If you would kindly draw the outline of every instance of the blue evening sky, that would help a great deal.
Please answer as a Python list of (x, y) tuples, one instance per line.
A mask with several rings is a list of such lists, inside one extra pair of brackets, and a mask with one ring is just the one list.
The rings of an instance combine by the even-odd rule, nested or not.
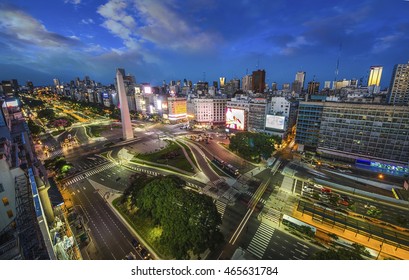
[(115, 68), (125, 68), (127, 73), (135, 75), (137, 82), (150, 82), (157, 85), (165, 81), (187, 79), (196, 82), (204, 79), (211, 82), (224, 75), (227, 79), (240, 78), (258, 68), (266, 70), (267, 83), (292, 83), (298, 70), (307, 71), (306, 81), (316, 80), (322, 83), (326, 80), (333, 80), (338, 57), (340, 58), (338, 79), (366, 78), (371, 65), (380, 65), (384, 67), (381, 83), (382, 87), (388, 87), (394, 64), (409, 62), (409, 0), (344, 0), (340, 1), (316, 0), (121, 0), (2, 0), (0, 6), (0, 80), (18, 78), (20, 85), (31, 79), (37, 85), (52, 84), (53, 77), (68, 82), (76, 77), (83, 79), (86, 74), (102, 84), (114, 83)]

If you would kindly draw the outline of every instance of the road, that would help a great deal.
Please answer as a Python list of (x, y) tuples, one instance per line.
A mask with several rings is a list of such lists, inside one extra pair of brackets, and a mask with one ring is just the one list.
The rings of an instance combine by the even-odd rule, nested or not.
[(89, 228), (92, 242), (91, 246), (95, 246), (95, 250), (85, 249), (86, 254), (82, 257), (90, 259), (110, 260), (114, 259), (124, 259), (129, 252), (134, 252), (135, 255), (139, 255), (131, 243), (133, 236), (127, 229), (113, 212), (106, 202), (91, 184), (88, 180), (84, 179), (84, 180), (76, 182), (68, 187), (68, 189), (72, 195), (72, 200), (74, 205), (78, 205), (83, 213), (86, 223)]

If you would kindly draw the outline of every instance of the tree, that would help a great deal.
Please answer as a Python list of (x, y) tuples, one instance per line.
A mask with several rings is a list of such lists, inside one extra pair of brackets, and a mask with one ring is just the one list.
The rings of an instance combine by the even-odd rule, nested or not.
[(44, 109), (40, 111), (37, 114), (38, 117), (40, 118), (44, 118), (50, 121), (55, 119), (55, 113), (53, 109)]
[(32, 120), (28, 120), (28, 127), (30, 131), (33, 135), (37, 135), (41, 133), (43, 131), (42, 127), (39, 126), (35, 124)]
[(55, 127), (55, 128), (59, 128), (61, 127), (66, 128), (64, 127), (69, 127), (71, 124), (69, 120), (65, 118), (58, 118), (60, 119), (55, 119), (57, 120), (52, 121), (51, 125)]
[(184, 182), (180, 179), (174, 176), (167, 176), (153, 179), (138, 177), (138, 182), (126, 192), (133, 197), (129, 200), (134, 202), (139, 214), (145, 217), (149, 217), (156, 225), (162, 227), (162, 234), (159, 242), (177, 259), (185, 259), (189, 257), (189, 251), (197, 255), (203, 252), (208, 248), (212, 249), (224, 239), (218, 227), (221, 223), (221, 218), (211, 198), (183, 188)]
[(270, 157), (273, 151), (275, 150), (274, 145), (277, 141), (276, 137), (272, 137), (264, 134), (259, 133), (245, 132), (240, 132), (230, 138), (230, 143), (229, 148), (233, 151), (238, 153), (242, 157), (248, 160), (251, 160), (259, 162), (262, 158), (266, 159)]

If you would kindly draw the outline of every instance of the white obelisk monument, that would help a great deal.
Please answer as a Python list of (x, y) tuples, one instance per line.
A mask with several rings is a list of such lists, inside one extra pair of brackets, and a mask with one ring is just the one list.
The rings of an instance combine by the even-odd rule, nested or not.
[(123, 77), (125, 76), (125, 70), (118, 67), (116, 75), (117, 85), (119, 97), (121, 116), (122, 127), (123, 135), (123, 139), (126, 140), (132, 139), (134, 138), (132, 126), (130, 116), (129, 110), (126, 93)]

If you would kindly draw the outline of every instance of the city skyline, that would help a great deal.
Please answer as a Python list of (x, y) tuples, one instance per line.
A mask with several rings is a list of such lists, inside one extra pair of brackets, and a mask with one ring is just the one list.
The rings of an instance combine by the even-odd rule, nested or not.
[(87, 75), (104, 84), (114, 84), (115, 68), (124, 68), (136, 77), (137, 82), (149, 82), (156, 85), (168, 80), (217, 81), (222, 75), (228, 81), (234, 78), (240, 78), (258, 69), (266, 69), (266, 83), (277, 82), (280, 88), (283, 83), (291, 83), (297, 71), (306, 71), (306, 83), (314, 79), (320, 82), (344, 79), (362, 79), (365, 86), (371, 65), (383, 66), (381, 88), (388, 87), (395, 64), (408, 63), (409, 55), (405, 49), (409, 42), (409, 21), (407, 17), (409, 6), (408, 1), (338, 1), (336, 6), (325, 1), (312, 0), (307, 3), (289, 3), (285, 1), (260, 1), (256, 4), (249, 1), (209, 1), (197, 0), (186, 3), (179, 1), (136, 1), (114, 0), (106, 1), (76, 0), (38, 1), (34, 2), (19, 0), (0, 4), (0, 43), (3, 49), (0, 59), (0, 75), (4, 80), (16, 78), (21, 83), (31, 80), (36, 85), (49, 85), (54, 77), (63, 82)]

